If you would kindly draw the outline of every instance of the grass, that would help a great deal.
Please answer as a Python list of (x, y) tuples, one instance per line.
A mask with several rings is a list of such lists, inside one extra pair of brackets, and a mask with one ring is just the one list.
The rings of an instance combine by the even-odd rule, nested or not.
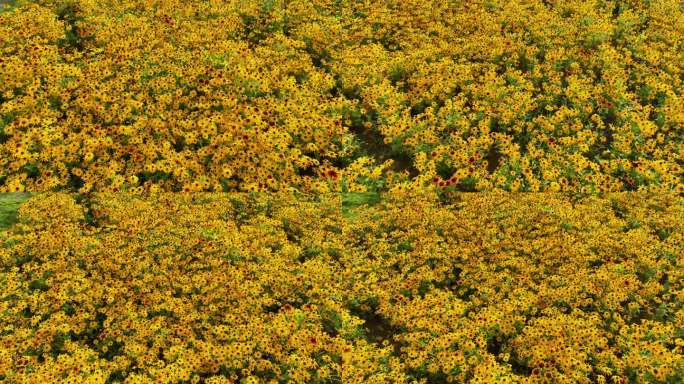
[(1, 13), (8, 10), (12, 7), (16, 5), (17, 1), (15, 0), (0, 0), (0, 13)]
[(23, 202), (27, 200), (31, 197), (31, 193), (2, 193), (0, 196), (0, 231), (7, 229), (17, 221), (17, 211)]

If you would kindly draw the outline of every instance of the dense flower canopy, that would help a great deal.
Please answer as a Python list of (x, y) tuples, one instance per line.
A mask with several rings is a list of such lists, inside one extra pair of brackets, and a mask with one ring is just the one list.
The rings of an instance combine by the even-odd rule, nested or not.
[(147, 196), (120, 194), (100, 194), (83, 201), (66, 194), (36, 195), (19, 209), (18, 223), (0, 237), (0, 374), (11, 382), (138, 383), (410, 383), (470, 382), (475, 383), (678, 383), (684, 380), (684, 202), (666, 195), (613, 194), (603, 197), (570, 198), (559, 194), (460, 194), (450, 202), (441, 202), (432, 194), (388, 194), (373, 200), (364, 194), (297, 197), (290, 194), (165, 194)]
[(0, 383), (167, 383), (171, 384), (340, 383), (517, 383), (680, 384), (684, 378), (684, 4), (679, 0), (0, 0)]
[(679, 0), (490, 0), (458, 1), (236, 0), (186, 1), (20, 0), (0, 11), (0, 187), (7, 191), (271, 191), (296, 189), (303, 191), (361, 191), (406, 182), (418, 187), (487, 191), (682, 191), (684, 187), (684, 12)]

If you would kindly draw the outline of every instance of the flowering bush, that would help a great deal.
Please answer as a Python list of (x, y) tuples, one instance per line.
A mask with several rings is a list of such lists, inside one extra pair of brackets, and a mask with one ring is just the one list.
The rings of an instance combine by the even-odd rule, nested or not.
[(400, 182), (457, 190), (560, 191), (683, 191), (684, 107), (682, 99), (684, 15), (679, 0), (641, 1), (632, 0), (512, 1), (507, 0), (366, 2), (318, 0), (163, 1), (33, 0), (17, 2), (0, 10), (0, 187), (6, 191), (239, 191), (363, 191)]
[(458, 382), (677, 383), (684, 379), (684, 297), (683, 200), (660, 194), (616, 194), (578, 199), (558, 194), (460, 194), (447, 204), (434, 196), (413, 192), (396, 192), (373, 199), (341, 195), (243, 194), (162, 194), (145, 197), (129, 194), (97, 194), (88, 199), (65, 194), (38, 194), (20, 207), (17, 223), (0, 236), (0, 376), (9, 382), (241, 383), (262, 382), (323, 383), (328, 382), (421, 383)]

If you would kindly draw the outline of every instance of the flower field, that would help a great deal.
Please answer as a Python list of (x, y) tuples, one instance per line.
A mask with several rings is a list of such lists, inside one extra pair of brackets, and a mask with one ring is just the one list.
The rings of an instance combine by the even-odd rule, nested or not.
[(0, 383), (336, 384), (349, 383), (684, 384), (684, 2), (673, 0), (0, 0)]
[(476, 0), (472, 1), (230, 0), (192, 1), (14, 0), (0, 10), (0, 186), (7, 191), (275, 191), (295, 189), (310, 192), (362, 191), (402, 183), (460, 191), (683, 191), (684, 163), (684, 11), (680, 0)]
[(86, 202), (67, 194), (35, 195), (19, 208), (17, 222), (0, 237), (0, 373), (8, 382), (131, 383), (680, 383), (684, 378), (684, 204), (671, 196), (621, 193), (572, 199), (562, 194), (461, 194), (453, 202), (441, 202), (433, 195), (391, 194), (372, 199), (340, 195), (296, 196), (289, 194), (163, 194), (148, 196), (98, 193)]

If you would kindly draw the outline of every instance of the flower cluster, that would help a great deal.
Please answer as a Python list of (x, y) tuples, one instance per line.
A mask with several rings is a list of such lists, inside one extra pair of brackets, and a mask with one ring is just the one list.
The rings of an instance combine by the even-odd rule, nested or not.
[[(368, 190), (412, 178), (416, 186), (451, 190), (564, 191), (601, 192), (639, 190), (681, 192), (684, 187), (684, 118), (682, 41), (684, 14), (679, 0), (574, 0), (376, 1), (288, 0), (170, 1), (30, 0), (0, 10), (0, 189), (7, 191), (40, 191), (61, 190), (105, 192), (150, 190), (173, 191), (345, 191)], [(395, 165), (377, 165), (393, 158)]]
[(623, 193), (579, 198), (560, 194), (457, 194), (448, 201), (410, 189), (377, 196), (358, 194), (294, 195), (290, 193), (276, 194), (96, 194), (89, 197), (64, 194), (38, 194), (19, 208), (18, 223), (0, 235), (0, 378), (10, 382), (239, 383), (408, 383), (470, 382), (475, 383), (677, 383), (684, 380), (684, 236), (682, 199), (667, 195)]
[(317, 69), (301, 40), (282, 33), (254, 36), (273, 16), (258, 8), (242, 6), (242, 2), (152, 2), (127, 1), (105, 4), (95, 1), (36, 1), (0, 14), (0, 185), (6, 192), (62, 190), (108, 192), (154, 190), (191, 192), (215, 190), (272, 191), (293, 187), (313, 190), (345, 176), (353, 187), (357, 176), (339, 170), (335, 163), (349, 154), (352, 135), (342, 121), (344, 102), (331, 96), (335, 76)]

